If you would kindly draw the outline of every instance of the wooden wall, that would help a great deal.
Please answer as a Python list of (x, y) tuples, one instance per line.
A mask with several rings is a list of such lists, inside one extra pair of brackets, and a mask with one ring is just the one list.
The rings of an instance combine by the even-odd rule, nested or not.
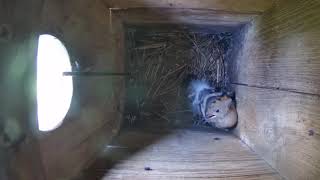
[[(316, 179), (320, 176), (319, 167), (320, 162), (319, 151), (319, 106), (320, 88), (319, 79), (320, 21), (318, 17), (320, 13), (320, 6), (318, 0), (293, 0), (277, 1), (276, 6), (269, 11), (274, 1), (252, 0), (239, 1), (233, 0), (173, 1), (135, 0), (126, 1), (100, 0), (91, 1), (85, 0), (58, 1), (52, 0), (47, 0), (43, 12), (43, 26), (44, 32), (51, 32), (64, 41), (68, 49), (83, 66), (92, 70), (121, 70), (122, 62), (114, 54), (115, 40), (110, 32), (110, 8), (118, 8), (163, 7), (203, 9), (243, 12), (262, 12), (269, 10), (261, 16), (256, 18), (248, 28), (240, 54), (234, 68), (235, 74), (233, 82), (236, 90), (240, 123), (237, 132), (241, 139), (245, 142), (285, 177), (289, 179)], [(40, 145), (44, 167), (48, 179), (71, 176), (77, 173), (90, 159), (94, 157), (102, 142), (107, 142), (117, 130), (119, 114), (117, 110), (120, 104), (118, 98), (121, 94), (121, 80), (98, 78), (79, 78), (75, 80), (77, 102), (72, 105), (70, 113), (62, 126), (52, 133), (40, 135)]]
[[(37, 24), (40, 20), (40, 12), (42, 5), (42, 0), (36, 0), (24, 1), (22, 0), (0, 0), (0, 27), (7, 27), (7, 32), (1, 31), (0, 40), (0, 85), (1, 89), (0, 98), (0, 129), (0, 180), (42, 180), (44, 179), (40, 157), (39, 145), (37, 141), (36, 134), (37, 122), (36, 122), (35, 81), (35, 70), (36, 66), (35, 62), (37, 43)], [(6, 123), (8, 127), (5, 134), (2, 128)]]
[(251, 21), (255, 17), (260, 13), (243, 13), (220, 11), (204, 9), (195, 9), (173, 8), (133, 8), (131, 9), (115, 9), (111, 10), (112, 20), (112, 25), (116, 23), (120, 23), (120, 25), (126, 24), (135, 25), (139, 25), (143, 24), (147, 25), (154, 26), (154, 24), (180, 24), (204, 27), (207, 26), (215, 26), (216, 31), (223, 30), (230, 31), (230, 29), (234, 30), (237, 27), (245, 24)]
[[(97, 0), (70, 0), (68, 1), (46, 0), (43, 8), (41, 29), (43, 33), (49, 33), (54, 35), (64, 42), (72, 57), (72, 61), (76, 60), (82, 68), (92, 71), (121, 71), (123, 65), (122, 56), (117, 48), (123, 44), (121, 41), (122, 36), (117, 33), (117, 27), (111, 27), (112, 24), (110, 15), (112, 15), (110, 9), (118, 8), (123, 9), (130, 8), (171, 7), (183, 9), (184, 8), (200, 8), (251, 13), (255, 14), (270, 8), (273, 3), (272, 1), (261, 0), (258, 2), (251, 0), (246, 0), (244, 4), (238, 3), (234, 0), (224, 1), (210, 1), (206, 0), (201, 2), (173, 0), (172, 2), (166, 1), (145, 0), (141, 1), (137, 0), (129, 1)], [(101, 147), (108, 143), (113, 136), (118, 130), (121, 117), (122, 97), (123, 82), (121, 78), (87, 78), (83, 77), (81, 78), (74, 78), (75, 89), (75, 93), (69, 113), (61, 127), (54, 131), (40, 134), (39, 141), (42, 161), (47, 179), (68, 178), (74, 176), (97, 156)], [(159, 13), (160, 17), (164, 13)]]
[(272, 7), (274, 0), (240, 0), (242, 1), (236, 0), (195, 0), (197, 1), (191, 0), (156, 0), (158, 1), (152, 0), (101, 0), (105, 2), (106, 6), (113, 8), (121, 8), (125, 9), (130, 8), (153, 7), (160, 8), (158, 7), (167, 8), (178, 8), (201, 9), (207, 9), (218, 10), (238, 12), (263, 12)]
[[(2, 85), (10, 87), (2, 97), (9, 103), (8, 114), (18, 114), (17, 118), (27, 132), (26, 140), (13, 153), (12, 160), (13, 173), (17, 179), (51, 179), (68, 178), (74, 176), (92, 160), (96, 157), (98, 152), (118, 132), (121, 115), (121, 94), (123, 86), (122, 79), (106, 78), (74, 78), (75, 92), (72, 105), (67, 117), (61, 127), (49, 133), (35, 134), (36, 128), (35, 106), (34, 97), (29, 94), (34, 83), (36, 40), (39, 32), (53, 34), (64, 42), (72, 57), (72, 61), (77, 60), (82, 68), (92, 71), (122, 71), (123, 61), (115, 54), (118, 37), (112, 37), (110, 30), (110, 8), (124, 8), (156, 7), (184, 9), (184, 8), (201, 9), (211, 9), (231, 12), (260, 13), (272, 7), (274, 1), (260, 0), (246, 0), (239, 2), (235, 0), (214, 0), (190, 1), (176, 0), (168, 1), (142, 0), (118, 1), (108, 0), (48, 0), (44, 1), (36, 0), (26, 3), (19, 0), (0, 0), (11, 7), (2, 8), (10, 10), (3, 13), (15, 12), (15, 14), (5, 14), (6, 18), (0, 17), (1, 21), (8, 24), (15, 22), (13, 26), (16, 31), (16, 41), (1, 45), (6, 55), (1, 54), (4, 70), (13, 67), (26, 67), (26, 74), (22, 73), (17, 78), (13, 76), (8, 78), (4, 76), (5, 81), (1, 81)], [(290, 178), (299, 177), (304, 173), (310, 173), (309, 177), (316, 177), (318, 173), (316, 166), (318, 160), (316, 156), (318, 131), (316, 127), (317, 108), (308, 108), (318, 103), (319, 98), (314, 100), (314, 94), (319, 94), (319, 88), (316, 73), (316, 62), (318, 23), (316, 16), (319, 4), (315, 0), (298, 2), (281, 5), (269, 12), (261, 18), (257, 18), (253, 25), (249, 30), (241, 60), (236, 68), (242, 66), (242, 62), (247, 62), (248, 66), (239, 68), (239, 78), (235, 78), (235, 83), (245, 84), (236, 86), (238, 95), (239, 109), (241, 122), (239, 130), (240, 137), (285, 176)], [(263, 88), (246, 87), (247, 84), (255, 86), (261, 86), (283, 88), (282, 93), (291, 87), (294, 94), (283, 100), (282, 94), (275, 93), (274, 99), (280, 99), (276, 104), (282, 104), (279, 108), (280, 114), (270, 128), (269, 121), (274, 117), (264, 117), (264, 112), (254, 110), (257, 106), (266, 103), (257, 97), (263, 96), (250, 96)], [(261, 131), (247, 131), (245, 127), (253, 125), (253, 129), (259, 127), (264, 120), (268, 124), (266, 134), (271, 134), (271, 139), (282, 139), (274, 142), (271, 147), (287, 147), (273, 153), (266, 142), (257, 143), (258, 139), (254, 139)], [(287, 111), (292, 112), (290, 121), (299, 122), (302, 126), (289, 123), (287, 133), (280, 131), (288, 119), (286, 115)], [(296, 144), (298, 138), (306, 138), (301, 149), (296, 146), (288, 146), (287, 143)], [(255, 111), (256, 115), (249, 119), (245, 118), (249, 111)], [(307, 165), (307, 169), (302, 169), (303, 173), (297, 173), (298, 167)], [(283, 105), (283, 103), (298, 103), (291, 108)], [(262, 100), (268, 99), (270, 103), (274, 103), (270, 95)], [(300, 96), (308, 96), (304, 102)], [(296, 66), (300, 67), (301, 71), (295, 71)], [(290, 84), (286, 83), (285, 79), (290, 79)], [(273, 63), (267, 66), (270, 58)], [(313, 136), (309, 135), (312, 126)], [(276, 72), (284, 77), (275, 76)], [(253, 102), (252, 106), (245, 105)], [(299, 109), (298, 114), (294, 109)], [(288, 158), (282, 154), (288, 154)], [(281, 71), (283, 68), (287, 73)]]
[[(121, 97), (122, 87), (121, 78), (117, 77), (74, 77), (74, 94), (71, 106), (67, 116), (61, 126), (57, 129), (48, 133), (40, 133), (39, 140), (42, 160), (47, 180), (55, 180), (61, 178), (68, 178), (76, 176), (84, 168), (100, 154), (98, 154), (118, 131), (121, 117)], [(78, 0), (61, 1), (53, 0), (47, 0), (44, 5), (42, 16), (42, 25), (40, 29), (42, 33), (49, 33), (54, 35), (63, 41), (70, 54), (72, 62), (77, 61), (82, 71), (101, 71), (120, 72), (123, 64), (121, 61), (117, 62), (114, 60), (113, 49), (113, 45), (114, 41), (109, 31), (108, 10), (100, 1)]]
[(320, 72), (320, 2), (316, 0), (297, 0), (283, 1), (279, 0), (275, 7), (254, 20), (243, 32), (247, 33), (243, 38), (242, 48), (235, 64), (233, 81), (236, 92), (239, 117), (239, 125), (236, 131), (240, 138), (261, 156), (284, 177), (288, 179), (319, 179), (320, 175)]

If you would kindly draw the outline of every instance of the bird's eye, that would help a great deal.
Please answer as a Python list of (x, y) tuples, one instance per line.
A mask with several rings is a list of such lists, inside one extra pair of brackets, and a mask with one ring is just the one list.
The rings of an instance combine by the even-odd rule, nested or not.
[(219, 111), (219, 109), (215, 111), (218, 113)]

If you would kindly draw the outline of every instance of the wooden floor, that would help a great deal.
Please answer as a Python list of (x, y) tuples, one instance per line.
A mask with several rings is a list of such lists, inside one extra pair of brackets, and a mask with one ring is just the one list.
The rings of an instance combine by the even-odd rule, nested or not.
[(90, 168), (85, 172), (83, 179), (101, 179), (105, 180), (114, 179), (142, 180), (153, 179), (232, 179), (261, 179), (265, 180), (272, 179), (282, 179), (266, 162), (261, 159), (239, 140), (234, 136), (221, 132), (212, 133), (208, 131), (188, 130), (176, 130), (164, 133), (145, 132), (134, 130), (130, 130), (121, 133), (112, 144), (106, 147), (105, 154)]

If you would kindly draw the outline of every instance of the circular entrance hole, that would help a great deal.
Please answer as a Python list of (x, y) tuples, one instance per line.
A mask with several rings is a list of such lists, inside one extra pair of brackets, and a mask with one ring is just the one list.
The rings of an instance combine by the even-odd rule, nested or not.
[(73, 93), (73, 82), (71, 76), (63, 76), (63, 72), (68, 72), (72, 70), (69, 56), (67, 51), (65, 47), (61, 41), (55, 37), (48, 34), (44, 34), (39, 37), (37, 57), (37, 96), (38, 118), (38, 127), (40, 131), (50, 131), (55, 129), (61, 125), (70, 107), (71, 102)]

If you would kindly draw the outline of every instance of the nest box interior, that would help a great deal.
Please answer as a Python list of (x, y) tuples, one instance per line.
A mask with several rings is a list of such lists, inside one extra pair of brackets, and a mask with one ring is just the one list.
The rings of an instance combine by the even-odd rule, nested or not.
[[(320, 7), (319, 0), (200, 0), (95, 0), (68, 1), (44, 0), (0, 0), (0, 63), (1, 73), (0, 154), (0, 179), (45, 180), (72, 179), (76, 180), (143, 179), (268, 179), (317, 180), (320, 176), (320, 108), (320, 54)], [(73, 72), (58, 73), (61, 80), (65, 74), (72, 75), (72, 100), (64, 118), (46, 131), (39, 131), (35, 85), (37, 81), (37, 49), (41, 34), (48, 34), (60, 40), (69, 54), (68, 69)], [(218, 129), (200, 121), (190, 106), (189, 84), (193, 79), (204, 80), (212, 87), (230, 94), (236, 108), (238, 123), (235, 128), (226, 130)], [(48, 88), (51, 81), (44, 78), (43, 87)], [(62, 102), (52, 94), (43, 96)], [(55, 115), (58, 108), (51, 107), (50, 112)], [(55, 52), (49, 56), (54, 59)], [(45, 124), (48, 118), (42, 118)]]

